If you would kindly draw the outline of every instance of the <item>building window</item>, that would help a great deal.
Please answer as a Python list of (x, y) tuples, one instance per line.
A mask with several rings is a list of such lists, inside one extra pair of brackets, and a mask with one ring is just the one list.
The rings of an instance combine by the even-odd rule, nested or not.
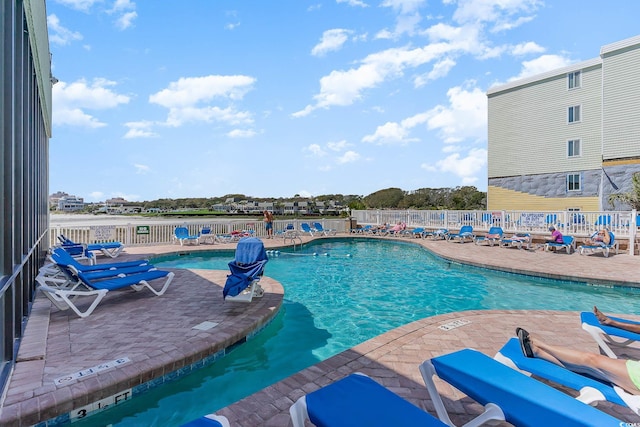
[(568, 122), (571, 123), (580, 122), (581, 120), (581, 108), (578, 104), (578, 106), (572, 106), (568, 108)]
[(567, 177), (567, 191), (571, 192), (580, 191), (581, 189), (581, 178), (580, 174), (568, 174)]
[(572, 140), (567, 141), (567, 155), (569, 158), (576, 157), (580, 157), (581, 155), (581, 143), (580, 139), (576, 139)]
[(567, 78), (568, 76), (568, 89), (573, 89), (582, 87), (581, 86), (581, 72), (579, 71), (574, 71), (576, 72), (568, 73)]

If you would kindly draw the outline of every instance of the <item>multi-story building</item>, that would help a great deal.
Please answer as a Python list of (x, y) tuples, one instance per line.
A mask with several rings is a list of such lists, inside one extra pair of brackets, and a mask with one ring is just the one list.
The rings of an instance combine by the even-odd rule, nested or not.
[(628, 208), (624, 206), (610, 206), (609, 199), (610, 194), (631, 192), (631, 178), (635, 172), (640, 172), (640, 35), (601, 47), (600, 57), (541, 74), (490, 88), (488, 92), (488, 210), (578, 210), (593, 211)]
[(60, 211), (70, 212), (83, 210), (85, 206), (84, 199), (82, 198), (70, 195), (62, 197), (58, 199), (57, 206), (57, 210)]
[(12, 0), (0, 2), (0, 98), (0, 154), (2, 173), (0, 177), (0, 194), (3, 200), (0, 212), (0, 240), (2, 247), (0, 254), (0, 330), (0, 396), (7, 383), (8, 377), (15, 363), (15, 357), (35, 295), (36, 285), (35, 278), (48, 250), (49, 233), (48, 212), (48, 153), (51, 134), (52, 84), (56, 81), (51, 74), (51, 68), (46, 16), (45, 0)]

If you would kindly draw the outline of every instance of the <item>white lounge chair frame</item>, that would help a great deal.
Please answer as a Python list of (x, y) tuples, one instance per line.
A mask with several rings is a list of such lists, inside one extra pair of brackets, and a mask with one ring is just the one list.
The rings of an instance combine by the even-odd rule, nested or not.
[[(109, 291), (108, 289), (95, 289), (81, 281), (69, 288), (58, 288), (49, 286), (45, 281), (39, 280), (37, 276), (36, 279), (40, 284), (40, 288), (56, 307), (62, 311), (70, 309), (76, 313), (79, 317), (84, 318), (92, 314), (92, 313)], [(147, 280), (142, 280), (137, 283), (129, 286), (136, 291), (147, 288), (157, 296), (163, 295), (169, 286), (174, 276), (174, 272), (169, 272), (166, 280), (160, 291), (152, 287)], [(83, 311), (74, 302), (77, 297), (87, 297), (94, 298), (88, 308)], [(118, 277), (124, 277), (123, 274)], [(83, 289), (78, 289), (82, 286)]]

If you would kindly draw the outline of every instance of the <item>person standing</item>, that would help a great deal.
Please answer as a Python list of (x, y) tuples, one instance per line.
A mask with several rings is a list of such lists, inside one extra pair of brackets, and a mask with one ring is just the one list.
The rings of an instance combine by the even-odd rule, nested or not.
[(267, 232), (267, 239), (271, 239), (273, 236), (273, 219), (274, 221), (273, 215), (270, 211), (266, 210), (263, 213), (264, 216), (265, 228)]

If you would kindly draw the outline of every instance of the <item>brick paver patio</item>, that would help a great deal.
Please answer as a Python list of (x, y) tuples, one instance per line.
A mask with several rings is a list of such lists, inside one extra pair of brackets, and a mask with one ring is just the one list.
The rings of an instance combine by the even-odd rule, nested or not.
[[(284, 290), (279, 283), (267, 277), (262, 282), (266, 295), (248, 305), (223, 303), (221, 293), (227, 271), (192, 270), (175, 270), (176, 276), (166, 295), (157, 298), (149, 292), (109, 294), (92, 315), (82, 320), (73, 313), (59, 311), (40, 293), (36, 299), (0, 414), (0, 424), (8, 426), (30, 425), (53, 418), (114, 394), (149, 382), (180, 369), (184, 369), (242, 340), (247, 333), (267, 323), (281, 306)], [(551, 342), (596, 352), (598, 346), (580, 329), (578, 312), (524, 311), (504, 311), (493, 310), (453, 313), (423, 319), (393, 330), (302, 371), (218, 412), (228, 417), (232, 426), (290, 426), (288, 408), (300, 396), (352, 372), (361, 371), (435, 415), (418, 370), (419, 363), (428, 358), (466, 347), (472, 347), (492, 356), (514, 332), (515, 327), (524, 326), (540, 334)], [(445, 258), (454, 261), (557, 278), (572, 278), (595, 283), (640, 286), (640, 258), (622, 254), (609, 257), (571, 255), (416, 239), (419, 243)], [(479, 412), (481, 407), (444, 383), (438, 383), (455, 423), (463, 423)], [(236, 247), (232, 243), (221, 245), (131, 247), (116, 260), (144, 258), (159, 254)], [(123, 365), (65, 383), (59, 381), (69, 374), (122, 358), (129, 359)], [(640, 417), (619, 406), (599, 404), (602, 409), (628, 422), (640, 422)], [(445, 331), (437, 326), (459, 319), (469, 321), (463, 326)], [(218, 325), (208, 330), (192, 329), (204, 321)], [(282, 239), (263, 240), (268, 248), (282, 245)]]

